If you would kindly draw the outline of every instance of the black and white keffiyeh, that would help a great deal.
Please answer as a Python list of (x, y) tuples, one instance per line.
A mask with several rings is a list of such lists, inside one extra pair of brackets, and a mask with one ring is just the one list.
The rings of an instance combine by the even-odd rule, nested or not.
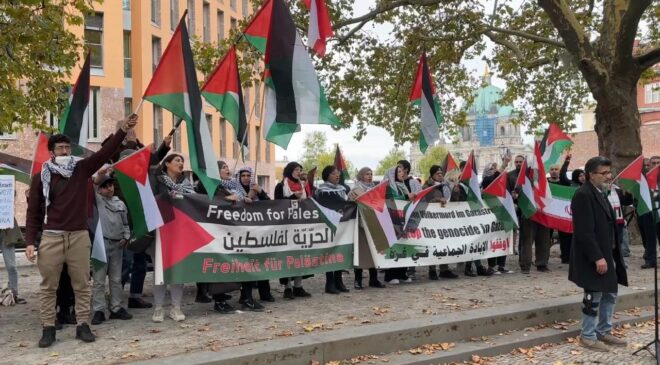
[(50, 160), (46, 161), (42, 166), (41, 174), (42, 188), (43, 195), (45, 199), (45, 210), (44, 223), (47, 223), (48, 217), (48, 207), (50, 204), (49, 194), (50, 196), (50, 184), (52, 175), (56, 174), (68, 179), (71, 177), (77, 164), (82, 158), (73, 156), (57, 156), (54, 161)]

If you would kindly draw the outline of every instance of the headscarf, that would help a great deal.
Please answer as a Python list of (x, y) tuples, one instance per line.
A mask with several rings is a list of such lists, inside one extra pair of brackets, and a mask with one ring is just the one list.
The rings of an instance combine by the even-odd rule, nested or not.
[(363, 168), (359, 170), (356, 176), (356, 187), (358, 187), (366, 192), (376, 186), (376, 185), (373, 181), (368, 183), (364, 181), (365, 176), (367, 172), (372, 172), (372, 170), (368, 167), (363, 167)]
[[(252, 186), (250, 185), (255, 183), (255, 177), (252, 168), (248, 166), (244, 166), (238, 170), (235, 176), (236, 179), (243, 188), (247, 194)], [(250, 175), (250, 182), (248, 186), (243, 186), (241, 180), (241, 176), (244, 172), (248, 172)]]
[(397, 174), (399, 167), (395, 166), (387, 171), (387, 177), (389, 185), (392, 190), (397, 192), (401, 195), (408, 195), (410, 192), (404, 182), (399, 180)]
[(580, 169), (576, 169), (572, 171), (571, 179), (574, 184), (579, 186), (583, 184), (579, 181), (579, 178), (580, 174), (584, 174), (584, 170)]
[(297, 168), (304, 168), (298, 163), (294, 161), (288, 163), (285, 167), (283, 171), (283, 179), (282, 183), (283, 187), (283, 193), (284, 197), (288, 197), (292, 196), (294, 191), (302, 191), (302, 195), (301, 198), (307, 198), (306, 190), (300, 180), (293, 178), (293, 171)]
[(191, 181), (182, 174), (175, 182), (167, 173), (163, 173), (156, 178), (162, 183), (165, 184), (169, 191), (175, 191), (178, 193), (186, 193), (184, 194), (194, 193), (194, 187)]
[[(237, 178), (223, 179), (221, 176), (220, 181), (220, 185), (231, 193), (238, 196), (240, 200), (244, 200), (246, 195), (245, 196), (245, 191), (241, 185), (239, 180)], [(223, 161), (218, 161), (218, 166), (220, 170), (227, 164)]]

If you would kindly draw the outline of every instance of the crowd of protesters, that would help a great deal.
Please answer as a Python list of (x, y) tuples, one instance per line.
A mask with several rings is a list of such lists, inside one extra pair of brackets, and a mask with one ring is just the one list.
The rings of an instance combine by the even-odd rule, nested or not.
[[(67, 324), (76, 324), (76, 338), (86, 342), (96, 341), (88, 324), (99, 325), (108, 319), (131, 320), (130, 310), (153, 308), (152, 321), (165, 321), (165, 296), (169, 292), (171, 305), (166, 315), (174, 321), (184, 321), (186, 316), (181, 309), (184, 284), (153, 285), (153, 305), (142, 297), (148, 262), (154, 255), (153, 233), (129, 244), (131, 233), (130, 221), (123, 195), (114, 179), (111, 164), (129, 156), (142, 146), (133, 131), (138, 116), (132, 115), (119, 123), (116, 132), (105, 140), (99, 151), (84, 159), (72, 156), (70, 139), (63, 135), (52, 135), (47, 143), (52, 159), (44, 164), (41, 174), (34, 177), (27, 196), (26, 255), (29, 261), (36, 262), (41, 275), (40, 292), (40, 316), (43, 329), (39, 347), (47, 347), (53, 344), (57, 331)], [(273, 199), (299, 199), (315, 198), (318, 203), (329, 208), (341, 207), (346, 201), (353, 201), (376, 186), (373, 171), (367, 167), (360, 169), (352, 189), (340, 182), (340, 172), (334, 165), (322, 168), (322, 183), (309, 189), (302, 166), (294, 161), (284, 167), (282, 179), (275, 187)], [(516, 205), (520, 229), (515, 231), (519, 272), (529, 274), (533, 266), (538, 272), (547, 272), (553, 233), (551, 229), (521, 215), (517, 206), (518, 188), (516, 182), (525, 157), (520, 155), (513, 157), (513, 169), (506, 171), (512, 157), (504, 156), (501, 164), (491, 164), (483, 171), (481, 187), (485, 188), (501, 174), (507, 174), (507, 184)], [(461, 273), (468, 277), (514, 274), (513, 264), (504, 256), (486, 259), (455, 264), (455, 270), (446, 265), (428, 267), (427, 274), (413, 268), (394, 268), (384, 270), (383, 282), (378, 279), (379, 271), (368, 264), (359, 264), (354, 270), (353, 289), (363, 290), (364, 269), (368, 269), (368, 288), (378, 288), (410, 282), (425, 274), (431, 280), (458, 278)], [(401, 160), (387, 172), (389, 198), (412, 201), (423, 188), (435, 186), (431, 200), (444, 206), (449, 202), (467, 200), (466, 188), (454, 179), (449, 179), (439, 164), (431, 166), (423, 180), (412, 176), (410, 162)], [(254, 282), (228, 283), (197, 283), (196, 303), (213, 303), (214, 310), (222, 314), (232, 314), (236, 310), (228, 301), (230, 291), (240, 290), (239, 304), (242, 310), (263, 311), (265, 302), (275, 302), (269, 280)], [(152, 153), (150, 179), (155, 194), (181, 195), (207, 192), (202, 184), (188, 178), (184, 172), (184, 156), (170, 150), (171, 137), (169, 135)], [(218, 163), (221, 180), (213, 196), (232, 202), (252, 203), (272, 199), (257, 183), (252, 169), (244, 166), (233, 173), (224, 161)], [(613, 185), (606, 195), (616, 215), (616, 232), (623, 256), (629, 255), (626, 212), (634, 211), (632, 196)], [(107, 264), (90, 270), (90, 229), (87, 211), (94, 200), (97, 204), (99, 220), (103, 230)], [(19, 295), (13, 246), (19, 239), (16, 230), (3, 230), (0, 243), (9, 278), (10, 303), (23, 304), (26, 300)], [(645, 249), (643, 269), (656, 266), (656, 224), (651, 213), (637, 218)], [(577, 169), (567, 176), (571, 155), (567, 154), (563, 165), (550, 167), (548, 183), (580, 187), (586, 180), (585, 171)], [(279, 278), (284, 287), (283, 299), (292, 300), (313, 296), (303, 287), (305, 276)], [(325, 293), (336, 295), (350, 291), (344, 281), (345, 270), (325, 273)], [(574, 249), (572, 233), (558, 232), (562, 263), (569, 263)], [(645, 170), (660, 165), (660, 156), (645, 161)], [(128, 301), (123, 300), (126, 283), (129, 287)], [(258, 289), (259, 301), (253, 296), (253, 289)], [(660, 205), (660, 198), (656, 191), (655, 202)], [(110, 295), (106, 296), (106, 276)], [(94, 283), (90, 289), (90, 272)], [(360, 227), (359, 235), (366, 234)]]

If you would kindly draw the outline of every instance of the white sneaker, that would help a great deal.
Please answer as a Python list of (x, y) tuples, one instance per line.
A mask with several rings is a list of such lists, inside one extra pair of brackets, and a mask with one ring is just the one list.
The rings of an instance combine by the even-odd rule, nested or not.
[(413, 279), (409, 277), (407, 279), (402, 282), (407, 283), (412, 283), (413, 281)]
[(391, 281), (387, 282), (388, 284), (395, 285), (400, 283), (398, 279), (392, 279)]
[(184, 315), (179, 307), (172, 307), (170, 311), (169, 316), (172, 320), (177, 321), (177, 322), (184, 321), (186, 317)]
[(154, 312), (152, 316), (152, 321), (158, 323), (163, 322), (164, 320), (164, 312), (162, 306), (157, 306), (154, 308)]

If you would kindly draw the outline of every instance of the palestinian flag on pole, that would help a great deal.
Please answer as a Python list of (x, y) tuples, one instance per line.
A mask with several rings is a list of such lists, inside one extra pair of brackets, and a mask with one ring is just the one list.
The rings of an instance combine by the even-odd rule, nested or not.
[(91, 264), (94, 270), (97, 270), (107, 264), (107, 259), (104, 239), (102, 227), (96, 202), (96, 198), (95, 196), (91, 199), (92, 205), (91, 215), (88, 220), (88, 227), (93, 239), (92, 238)]
[(220, 181), (219, 171), (208, 125), (203, 116), (203, 106), (198, 84), (187, 28), (185, 23), (186, 13), (185, 11), (162, 57), (143, 96), (147, 100), (168, 110), (186, 122), (190, 162), (193, 171), (199, 178), (208, 193), (209, 197), (213, 195)]
[(88, 53), (80, 73), (69, 98), (69, 103), (64, 112), (59, 119), (59, 131), (70, 138), (72, 143), (78, 144), (83, 147), (87, 146), (88, 130), (89, 128), (88, 123), (89, 121), (88, 112), (90, 92), (90, 53)]
[(43, 132), (39, 132), (33, 155), (32, 164), (30, 174), (32, 176), (41, 172), (42, 167), (44, 163), (50, 159), (50, 152), (48, 149), (48, 135)]
[(340, 172), (340, 179), (339, 183), (340, 185), (344, 185), (345, 181), (349, 178), (349, 174), (348, 169), (338, 144), (337, 143), (336, 148), (334, 161), (334, 165)]
[(325, 55), (327, 39), (333, 36), (333, 31), (329, 14), (325, 0), (303, 0), (304, 3), (310, 11), (308, 30), (308, 39), (307, 46), (315, 51), (321, 58)]
[(272, 0), (272, 19), (266, 48), (265, 61), (266, 66), (265, 79), (266, 88), (265, 103), (265, 126), (264, 133), (267, 140), (286, 148), (293, 133), (298, 130), (300, 124), (326, 124), (340, 127), (340, 122), (330, 108), (323, 89), (319, 82), (314, 66), (294, 23), (289, 10), (283, 0)]
[(313, 167), (307, 174), (307, 179), (305, 185), (306, 196), (308, 197), (312, 197), (314, 192), (314, 186), (315, 176), (317, 171), (317, 167)]
[(443, 162), (442, 166), (444, 174), (446, 174), (452, 171), (460, 169), (458, 164), (449, 151), (447, 151), (447, 153)]
[(530, 179), (528, 175), (529, 171), (526, 159), (524, 159), (520, 172), (516, 182), (516, 187), (520, 187), (520, 192), (518, 196), (518, 205), (524, 217), (529, 219), (536, 213), (539, 208), (537, 206), (533, 187)]
[(397, 237), (389, 210), (386, 204), (387, 200), (386, 194), (388, 187), (388, 181), (381, 181), (377, 186), (356, 198), (356, 202), (358, 203), (359, 215), (366, 233), (372, 236), (376, 248), (379, 252), (387, 250), (397, 242)]
[(552, 197), (552, 195), (549, 182), (547, 181), (545, 169), (540, 150), (540, 146), (538, 141), (535, 142), (534, 157), (530, 166), (532, 172), (531, 176), (535, 194), (535, 198), (538, 206), (542, 208)]
[(133, 238), (139, 238), (160, 227), (165, 223), (160, 212), (150, 184), (148, 175), (151, 155), (151, 151), (149, 147), (145, 147), (118, 162), (114, 166), (114, 171), (115, 177), (120, 186), (125, 199), (126, 204), (129, 211), (132, 224)]
[(483, 192), (485, 203), (491, 210), (507, 232), (512, 231), (519, 226), (512, 196), (507, 189), (507, 174), (501, 173), (494, 181), (485, 188)]
[[(442, 185), (437, 184), (426, 188), (419, 192), (415, 197), (415, 199), (406, 205), (403, 210), (404, 214), (404, 223), (402, 232), (408, 232), (415, 231), (418, 227), (422, 217), (417, 212), (427, 210), (428, 205), (435, 196), (432, 193), (436, 191), (436, 189), (442, 189)], [(450, 197), (446, 197), (448, 201)]]
[(656, 166), (646, 173), (646, 177), (649, 187), (652, 191), (656, 191), (660, 190), (659, 180), (660, 170), (660, 166)]
[(321, 219), (325, 222), (333, 233), (335, 233), (342, 217), (342, 214), (332, 209), (325, 207), (313, 198), (310, 198), (315, 205), (318, 210), (319, 210)]
[(260, 53), (265, 54), (268, 37), (270, 29), (273, 5), (273, 0), (266, 0), (259, 10), (255, 15), (244, 31), (243, 34), (246, 40), (256, 48)]
[(653, 207), (652, 202), (650, 188), (642, 171), (643, 169), (643, 156), (641, 155), (623, 169), (616, 178), (622, 188), (632, 193), (636, 202), (636, 210), (638, 215), (642, 215), (651, 212)]
[(0, 175), (11, 175), (15, 177), (15, 181), (21, 182), (25, 184), (30, 185), (31, 179), (30, 170), (32, 165), (31, 161), (25, 159), (0, 152)]
[(460, 183), (463, 185), (462, 188), (466, 189), (467, 195), (467, 202), (472, 210), (476, 210), (481, 208), (485, 205), (482, 200), (481, 195), (478, 178), (476, 163), (474, 155), (474, 151), (471, 151), (469, 157), (460, 177)]
[(549, 184), (552, 196), (551, 198), (546, 200), (546, 203), (531, 219), (546, 227), (563, 232), (571, 233), (573, 232), (571, 208), (571, 201), (575, 192), (578, 187), (564, 186), (556, 184)]
[(428, 147), (432, 145), (439, 140), (439, 126), (443, 120), (443, 116), (440, 107), (439, 101), (436, 94), (435, 87), (429, 69), (427, 62), (426, 56), (423, 52), (419, 61), (414, 84), (409, 99), (414, 104), (420, 106), (421, 112), (421, 121), (419, 143), (421, 152), (425, 153)]
[(201, 91), (205, 99), (222, 114), (224, 118), (228, 120), (233, 127), (236, 135), (238, 144), (243, 146), (242, 156), (244, 161), (248, 147), (247, 135), (248, 126), (239, 72), (237, 63), (236, 48), (232, 47), (218, 65), (206, 82)]
[(554, 123), (550, 123), (549, 128), (546, 130), (539, 146), (544, 166), (546, 170), (551, 166), (558, 163), (561, 155), (564, 151), (572, 146), (573, 142), (567, 134), (562, 131), (558, 124)]

